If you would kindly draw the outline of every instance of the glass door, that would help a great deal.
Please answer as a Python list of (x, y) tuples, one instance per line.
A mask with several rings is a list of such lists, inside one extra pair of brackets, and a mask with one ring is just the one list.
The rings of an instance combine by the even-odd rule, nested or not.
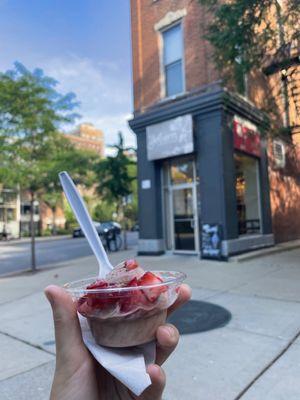
[(196, 244), (196, 235), (195, 206), (195, 199), (194, 186), (187, 187), (173, 188), (172, 192), (173, 208), (173, 247), (175, 251), (189, 251), (194, 252), (198, 250)]
[(163, 209), (164, 217), (164, 233), (166, 249), (176, 252), (189, 253), (199, 253), (199, 237), (197, 213), (197, 199), (196, 192), (197, 184), (195, 166), (193, 157), (182, 157), (175, 159), (166, 161), (163, 168), (163, 193), (164, 205)]

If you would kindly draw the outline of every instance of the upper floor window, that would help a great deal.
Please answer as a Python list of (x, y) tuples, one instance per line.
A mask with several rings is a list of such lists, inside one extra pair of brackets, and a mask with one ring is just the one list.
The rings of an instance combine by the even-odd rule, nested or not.
[(180, 23), (162, 32), (163, 38), (163, 61), (165, 84), (165, 93), (167, 97), (177, 94), (182, 93), (184, 89), (183, 76), (183, 48), (182, 27)]

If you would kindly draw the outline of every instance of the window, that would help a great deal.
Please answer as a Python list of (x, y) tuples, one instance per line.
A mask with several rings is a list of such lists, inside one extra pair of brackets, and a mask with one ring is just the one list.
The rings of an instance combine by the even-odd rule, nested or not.
[(182, 159), (178, 160), (174, 160), (171, 164), (170, 169), (171, 180), (172, 184), (176, 184), (191, 183), (194, 181), (194, 165), (192, 160), (191, 159), (187, 160), (183, 160)]
[(275, 167), (280, 168), (284, 168), (286, 163), (285, 150), (285, 148), (284, 143), (278, 140), (275, 140), (273, 143), (273, 151), (274, 161)]
[(174, 26), (163, 32), (163, 57), (165, 84), (165, 92), (167, 97), (183, 92), (183, 62), (182, 58), (183, 52), (182, 27), (180, 23)]
[[(21, 206), (21, 214), (24, 215), (30, 215), (31, 206), (30, 203), (22, 203)], [(34, 202), (37, 204), (34, 204), (34, 213), (35, 215), (39, 215), (39, 206), (38, 202)]]
[(236, 152), (234, 156), (235, 160), (236, 176), (236, 190), (237, 206), (238, 224), (239, 234), (256, 234), (261, 232), (259, 197), (259, 187), (258, 164), (258, 160)]

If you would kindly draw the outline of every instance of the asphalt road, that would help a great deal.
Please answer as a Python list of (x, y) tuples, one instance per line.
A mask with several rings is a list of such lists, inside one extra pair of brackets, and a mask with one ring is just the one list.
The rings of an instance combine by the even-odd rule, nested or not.
[[(49, 266), (61, 262), (75, 259), (87, 256), (93, 254), (85, 238), (81, 238), (73, 239), (72, 237), (63, 239), (36, 241), (36, 255), (38, 268)], [(26, 242), (19, 242), (0, 244), (0, 275), (23, 270), (30, 268), (31, 257), (30, 248), (30, 243)], [(128, 232), (128, 246), (131, 247), (137, 244), (137, 233), (133, 232)]]

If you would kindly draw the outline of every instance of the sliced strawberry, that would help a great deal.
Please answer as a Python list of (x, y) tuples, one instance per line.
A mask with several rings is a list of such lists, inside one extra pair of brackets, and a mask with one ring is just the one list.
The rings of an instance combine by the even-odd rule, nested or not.
[[(120, 308), (121, 312), (126, 313), (138, 308), (139, 307), (144, 305), (148, 303), (148, 301), (144, 294), (141, 290), (132, 290), (125, 293), (124, 292), (124, 296), (120, 298)], [(135, 276), (127, 285), (127, 287), (137, 287), (138, 285), (138, 281), (136, 277)]]
[[(161, 278), (154, 274), (150, 272), (146, 272), (138, 281), (139, 286), (145, 286), (158, 284), (164, 281)], [(158, 286), (160, 287), (156, 287), (142, 290), (149, 301), (152, 302), (156, 301), (159, 296), (161, 293), (166, 291), (167, 290), (166, 286)]]
[(88, 299), (85, 297), (83, 297), (79, 299), (77, 305), (77, 309), (79, 313), (85, 316), (89, 316), (92, 315), (93, 311), (93, 309), (88, 303)]
[(163, 280), (159, 277), (151, 272), (147, 271), (149, 272), (145, 272), (143, 276), (139, 279), (139, 285), (142, 286), (146, 286), (156, 284), (163, 282)]
[(98, 280), (97, 280), (91, 284), (86, 287), (86, 289), (98, 289), (107, 288), (108, 286), (108, 282), (104, 281), (106, 280), (100, 279)]
[(130, 287), (134, 287), (138, 286), (138, 281), (136, 277), (135, 277), (125, 286)]
[(137, 261), (133, 259), (130, 259), (125, 261), (125, 266), (128, 271), (132, 270), (138, 267), (139, 266)]
[[(101, 310), (109, 308), (113, 306), (118, 302), (119, 296), (118, 292), (113, 292), (104, 293), (106, 292), (96, 293), (90, 292), (80, 299), (79, 298), (79, 302), (78, 311), (86, 314), (88, 309), (90, 312), (97, 309), (102, 309)], [(105, 289), (110, 287), (114, 287), (116, 285), (109, 285), (108, 282), (102, 279), (99, 279), (92, 283), (93, 284), (88, 285), (86, 289), (92, 290), (93, 289)], [(84, 299), (85, 303), (80, 300)]]

